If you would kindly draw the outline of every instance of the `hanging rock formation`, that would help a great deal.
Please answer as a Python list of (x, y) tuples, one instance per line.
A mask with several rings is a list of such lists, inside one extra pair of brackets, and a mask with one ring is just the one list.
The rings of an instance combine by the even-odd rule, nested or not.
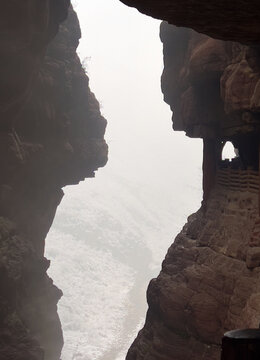
[[(63, 342), (61, 326), (57, 313), (57, 303), (62, 293), (53, 283), (46, 273), (50, 263), (44, 256), (44, 243), (46, 235), (52, 223), (56, 209), (63, 196), (62, 187), (69, 184), (75, 184), (87, 177), (93, 177), (96, 169), (107, 162), (107, 146), (104, 140), (106, 122), (100, 113), (99, 104), (89, 89), (88, 79), (76, 53), (80, 35), (79, 23), (75, 14), (69, 6), (69, 0), (15, 0), (4, 2), (1, 7), (0, 18), (1, 55), (0, 112), (0, 163), (1, 167), (0, 184), (0, 310), (0, 360), (59, 360)], [(60, 27), (59, 34), (52, 40)], [(66, 23), (59, 24), (68, 17)]]
[(218, 0), (184, 0), (180, 1), (176, 0), (120, 0), (128, 6), (136, 7), (141, 12), (156, 18), (164, 20), (177, 26), (188, 27), (200, 32), (219, 39), (235, 41), (246, 43), (260, 43), (260, 29), (259, 25), (260, 17), (260, 4), (258, 0), (252, 0), (248, 1), (240, 0)]
[[(164, 47), (164, 69), (162, 77), (162, 89), (165, 101), (170, 105), (173, 112), (173, 129), (185, 131), (188, 136), (202, 138), (204, 142), (203, 169), (203, 200), (201, 209), (190, 217), (168, 252), (164, 261), (158, 278), (151, 281), (147, 293), (149, 308), (145, 324), (128, 352), (127, 360), (177, 360), (200, 359), (215, 360), (220, 359), (220, 347), (223, 333), (234, 328), (258, 327), (260, 319), (260, 253), (259, 176), (260, 94), (260, 48), (256, 46), (249, 46), (213, 39), (189, 29), (175, 27), (164, 22), (161, 26), (161, 37)], [(238, 156), (231, 161), (222, 161), (221, 154), (225, 141), (231, 141), (237, 150)]]

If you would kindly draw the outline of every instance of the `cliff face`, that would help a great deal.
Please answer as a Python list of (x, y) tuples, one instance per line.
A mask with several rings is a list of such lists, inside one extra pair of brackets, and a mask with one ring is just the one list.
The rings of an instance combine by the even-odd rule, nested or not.
[(180, 1), (164, 0), (159, 1), (153, 0), (120, 0), (128, 6), (136, 7), (141, 12), (156, 18), (164, 20), (174, 25), (191, 28), (197, 31), (219, 39), (235, 41), (246, 43), (259, 43), (260, 33), (259, 23), (260, 15), (260, 5), (258, 0), (245, 1), (243, 0), (228, 0), (230, 1), (221, 0), (217, 1), (213, 0), (203, 1), (205, 0), (184, 0)]
[[(138, 7), (142, 11), (178, 25), (187, 26), (218, 38), (252, 44), (247, 46), (211, 39), (188, 30), (163, 25), (161, 35), (164, 45), (165, 68), (162, 81), (164, 95), (174, 112), (174, 129), (185, 130), (189, 136), (204, 138), (203, 182), (204, 196), (202, 209), (192, 216), (168, 252), (159, 277), (151, 282), (148, 291), (149, 308), (146, 323), (128, 354), (128, 359), (219, 359), (221, 336), (225, 330), (238, 327), (253, 327), (258, 325), (260, 314), (259, 266), (260, 262), (259, 175), (259, 127), (260, 87), (259, 83), (260, 61), (259, 47), (251, 45), (259, 43), (259, 1), (235, 1), (228, 4), (224, 1), (179, 1), (123, 0), (129, 5)], [(67, 22), (61, 25), (59, 35), (51, 42), (58, 31), (60, 23), (67, 18), (69, 0), (14, 0), (1, 3), (0, 22), (1, 47), (0, 52), (1, 75), (0, 92), (0, 162), (1, 166), (0, 185), (0, 305), (0, 359), (58, 360), (63, 342), (60, 322), (57, 313), (57, 303), (62, 293), (54, 285), (46, 273), (50, 262), (44, 257), (44, 240), (63, 194), (61, 188), (68, 184), (75, 184), (87, 177), (94, 176), (94, 171), (107, 161), (107, 147), (103, 139), (106, 123), (100, 113), (98, 103), (88, 87), (88, 80), (76, 54), (76, 49), (80, 35), (79, 24), (71, 8)], [(226, 140), (232, 141), (240, 156), (231, 163), (221, 162), (221, 150)]]
[(69, 184), (75, 184), (87, 177), (92, 177), (96, 169), (107, 162), (107, 147), (104, 140), (106, 122), (100, 113), (98, 104), (88, 85), (88, 79), (76, 54), (80, 33), (77, 17), (70, 7), (67, 21), (62, 24), (58, 35), (52, 40), (58, 31), (59, 25), (67, 17), (69, 1), (62, 0), (42, 1), (21, 1), (5, 2), (0, 9), (1, 41), (0, 128), (0, 162), (1, 166), (0, 185), (0, 286), (0, 358), (4, 360), (15, 359), (59, 360), (63, 342), (60, 322), (57, 313), (57, 303), (62, 293), (53, 283), (46, 273), (50, 263), (44, 256), (44, 240), (53, 220), (56, 209), (63, 196), (62, 187)]
[[(260, 230), (259, 203), (259, 122), (260, 100), (260, 53), (258, 47), (245, 45), (213, 39), (185, 28), (178, 28), (163, 22), (160, 35), (164, 45), (164, 71), (162, 77), (162, 88), (165, 100), (173, 111), (173, 127), (177, 130), (184, 130), (189, 137), (201, 137), (204, 142), (203, 169), (203, 191), (204, 195), (201, 209), (197, 213), (190, 216), (187, 223), (168, 251), (158, 278), (151, 281), (147, 293), (149, 307), (145, 325), (128, 352), (127, 359), (179, 360), (220, 359), (220, 347), (222, 337), (225, 331), (237, 328), (258, 327), (260, 316)], [(221, 160), (222, 149), (226, 141), (231, 141), (237, 150), (238, 156), (230, 162)]]
[(173, 127), (177, 130), (183, 130), (191, 137), (227, 139), (242, 134), (251, 134), (258, 126), (258, 115), (260, 106), (259, 91), (260, 51), (258, 47), (250, 47), (231, 42), (225, 42), (211, 38), (188, 29), (177, 28), (162, 22), (161, 29), (161, 36), (164, 46), (164, 70), (162, 76), (162, 89), (165, 101), (170, 105), (173, 111)]
[[(251, 171), (244, 171), (224, 169), (219, 172), (217, 181), (208, 201), (206, 210), (202, 209), (190, 217), (187, 223), (170, 248), (163, 263), (162, 270), (158, 278), (151, 281), (147, 293), (149, 309), (147, 315), (145, 326), (140, 332), (128, 353), (127, 359), (172, 359), (181, 360), (196, 359), (219, 360), (221, 340), (224, 333), (228, 330), (237, 328), (258, 327), (260, 314), (259, 224), (257, 187), (259, 182), (258, 174)], [(232, 184), (229, 178), (233, 178)]]

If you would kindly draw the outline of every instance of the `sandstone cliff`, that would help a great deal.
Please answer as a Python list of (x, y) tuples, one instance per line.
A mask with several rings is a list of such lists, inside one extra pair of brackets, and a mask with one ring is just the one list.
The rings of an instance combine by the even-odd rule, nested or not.
[[(168, 251), (158, 278), (151, 281), (147, 293), (149, 307), (145, 325), (127, 354), (127, 360), (139, 359), (174, 360), (203, 359), (212, 360), (220, 359), (220, 344), (224, 332), (231, 329), (249, 327), (258, 327), (260, 319), (260, 230), (259, 203), (259, 122), (260, 100), (260, 53), (258, 47), (245, 45), (213, 39), (189, 29), (179, 28), (163, 23), (161, 27), (161, 36), (164, 46), (164, 71), (162, 77), (162, 88), (165, 100), (173, 111), (173, 127), (177, 130), (184, 130), (189, 137), (201, 137), (204, 142), (203, 169), (203, 191), (204, 195), (201, 209), (189, 218), (187, 223)], [(240, 155), (230, 162), (221, 160), (222, 149), (226, 141), (231, 141)]]
[(11, 2), (7, 1), (2, 4), (0, 13), (1, 41), (0, 128), (0, 162), (1, 166), (0, 187), (1, 204), (0, 209), (0, 358), (4, 360), (37, 360), (59, 360), (63, 342), (60, 322), (57, 313), (57, 303), (62, 294), (55, 286), (46, 273), (50, 263), (44, 256), (44, 240), (53, 220), (56, 209), (63, 196), (62, 187), (69, 184), (75, 184), (87, 177), (93, 177), (96, 169), (107, 162), (107, 147), (104, 140), (106, 121), (100, 114), (99, 105), (89, 89), (87, 77), (76, 54), (80, 33), (79, 23), (75, 14), (70, 7), (68, 19), (60, 27), (59, 34), (51, 41), (58, 31), (59, 25), (68, 15), (69, 0), (32, 0), (24, 1), (16, 0)]

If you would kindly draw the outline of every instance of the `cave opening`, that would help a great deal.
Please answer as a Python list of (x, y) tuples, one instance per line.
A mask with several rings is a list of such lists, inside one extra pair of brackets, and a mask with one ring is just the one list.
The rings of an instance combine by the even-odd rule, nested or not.
[(224, 145), (222, 151), (222, 160), (226, 160), (230, 161), (236, 157), (238, 156), (238, 150), (234, 148), (234, 146), (231, 141), (227, 141)]
[(259, 171), (259, 139), (257, 135), (248, 133), (250, 134), (238, 135), (230, 141), (221, 141), (221, 167), (227, 167), (232, 166), (230, 167), (245, 170), (250, 169), (255, 171)]
[(249, 133), (247, 134), (238, 136), (234, 138), (234, 144), (237, 149), (238, 149), (238, 153), (241, 160), (241, 165), (243, 169), (252, 169), (256, 171), (260, 170), (259, 169), (259, 138), (258, 134), (254, 133)]
[[(108, 121), (106, 139), (109, 146), (109, 163), (98, 171), (94, 180), (87, 179), (75, 187), (65, 187), (65, 194), (46, 242), (46, 256), (52, 261), (49, 273), (64, 294), (58, 305), (65, 341), (62, 360), (101, 359), (123, 359), (130, 344), (143, 323), (146, 310), (145, 292), (151, 278), (159, 273), (162, 260), (175, 235), (180, 230), (190, 211), (198, 209), (201, 199), (201, 167), (202, 147), (201, 140), (189, 140), (184, 134), (171, 131), (171, 111), (163, 101), (160, 86), (160, 78), (163, 67), (162, 45), (159, 39), (159, 22), (123, 5), (118, 1), (97, 0), (93, 2), (78, 0), (73, 2), (80, 20), (82, 35), (79, 51), (80, 57), (90, 78), (90, 85), (102, 106), (101, 111)], [(189, 177), (194, 179), (191, 187)]]

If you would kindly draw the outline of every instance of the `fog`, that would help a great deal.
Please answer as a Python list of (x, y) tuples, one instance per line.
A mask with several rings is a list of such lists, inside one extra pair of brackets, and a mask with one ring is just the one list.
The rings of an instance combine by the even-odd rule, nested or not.
[(162, 45), (159, 39), (159, 21), (147, 17), (115, 0), (76, 0), (74, 5), (80, 19), (82, 34), (79, 53), (90, 79), (90, 85), (101, 105), (101, 111), (108, 121), (106, 137), (109, 147), (109, 163), (97, 172), (95, 179), (88, 179), (77, 186), (64, 188), (65, 196), (59, 208), (52, 228), (46, 242), (46, 255), (51, 261), (49, 274), (63, 291), (64, 295), (59, 304), (59, 312), (63, 328), (65, 344), (61, 360), (120, 360), (124, 359), (127, 350), (144, 321), (146, 309), (145, 293), (150, 279), (158, 275), (162, 261), (171, 243), (186, 221), (187, 216), (199, 208), (201, 199), (201, 176), (202, 140), (189, 139), (182, 133), (172, 132), (170, 108), (164, 103), (160, 87), (160, 76), (163, 68)]

